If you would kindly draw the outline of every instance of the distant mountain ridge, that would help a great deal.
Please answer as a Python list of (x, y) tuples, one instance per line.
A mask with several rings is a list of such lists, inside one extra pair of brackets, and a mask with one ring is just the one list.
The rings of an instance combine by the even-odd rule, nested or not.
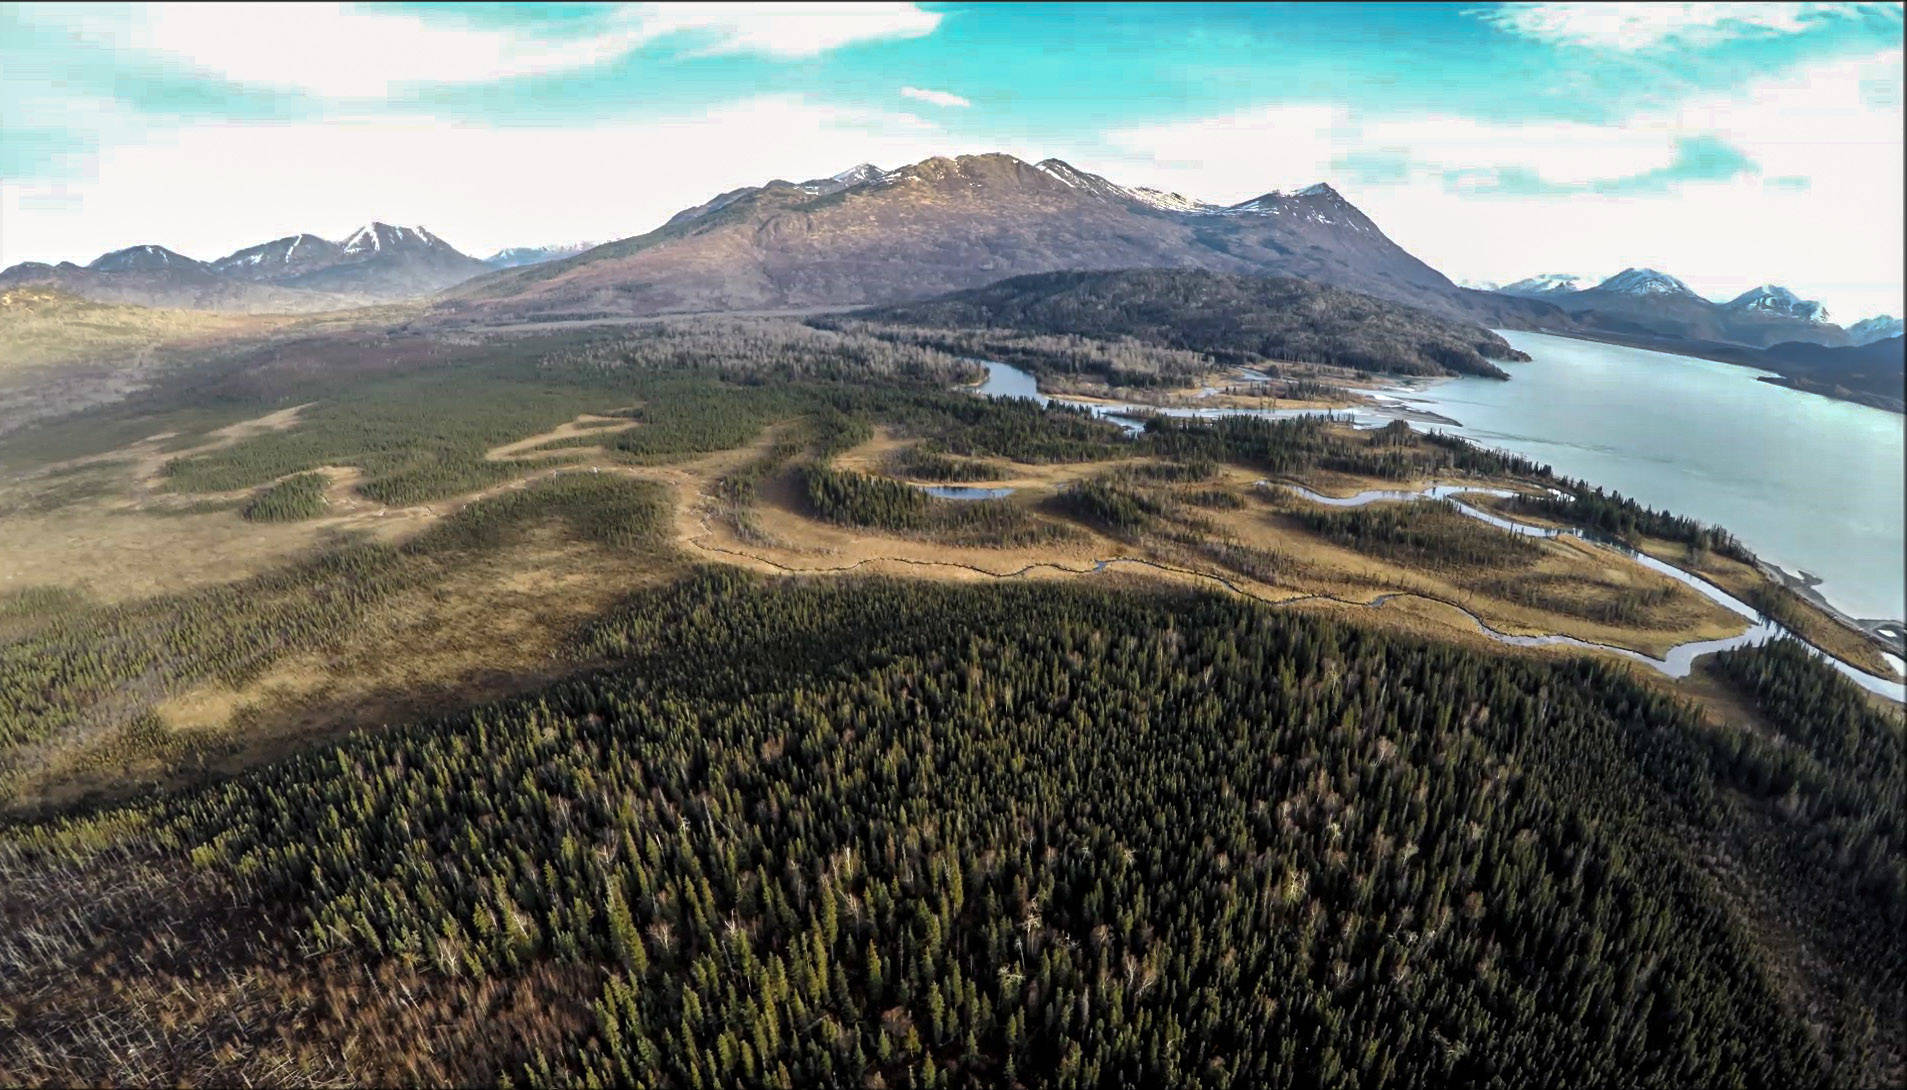
[(1725, 302), (1710, 301), (1673, 276), (1652, 268), (1629, 268), (1586, 288), (1574, 275), (1550, 273), (1522, 280), (1499, 289), (1499, 294), (1543, 300), (1565, 311), (1588, 334), (1599, 331), (1629, 337), (1669, 338), (1697, 342), (1732, 343), (1760, 349), (1784, 342), (1806, 342), (1836, 347), (1851, 343), (1847, 332), (1830, 322), (1827, 307), (1774, 284), (1762, 285)]
[(797, 183), (779, 180), (724, 192), (674, 215), (661, 228), (560, 260), (489, 274), (452, 291), (444, 309), (494, 315), (650, 314), (676, 311), (831, 308), (901, 302), (987, 284), (1008, 276), (1071, 269), (1194, 268), (1216, 272), (1294, 276), (1488, 324), (1569, 328), (1568, 316), (1538, 302), (1462, 289), (1391, 241), (1371, 220), (1329, 185), (1313, 185), (1289, 194), (1274, 190), (1238, 204), (1220, 205), (1145, 187), (1126, 187), (1053, 158), (1032, 164), (1003, 153), (928, 159), (890, 171), (862, 163), (834, 176)]
[(598, 242), (578, 242), (566, 244), (532, 247), (512, 247), (501, 250), (481, 260), (488, 269), (515, 268), (573, 256), (595, 247)]
[(1888, 315), (1882, 315), (1857, 322), (1846, 328), (1851, 344), (1858, 346), (1902, 336), (1905, 331), (1902, 320)]
[(244, 311), (312, 311), (407, 299), (432, 293), (486, 271), (487, 267), (421, 227), (395, 226), (374, 220), (337, 243), (309, 233), (294, 234), (244, 248), (211, 262), (202, 262), (158, 245), (144, 244), (106, 253), (87, 265), (23, 263), (0, 272), (0, 286), (35, 285), (66, 291), (83, 298), (156, 307)]

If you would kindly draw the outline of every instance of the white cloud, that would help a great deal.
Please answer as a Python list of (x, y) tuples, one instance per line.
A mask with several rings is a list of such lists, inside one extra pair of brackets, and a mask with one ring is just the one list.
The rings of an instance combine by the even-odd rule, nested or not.
[(164, 244), (196, 258), (211, 259), (250, 244), (303, 230), (338, 239), (370, 219), (426, 225), (459, 248), (479, 256), (507, 246), (582, 238), (619, 239), (655, 228), (671, 214), (725, 190), (778, 177), (820, 178), (862, 161), (909, 162), (948, 151), (946, 135), (930, 122), (906, 113), (838, 108), (794, 96), (763, 96), (674, 117), (553, 128), (503, 128), (445, 123), (427, 117), (338, 119), (319, 123), (225, 123), (194, 125), (106, 147), (82, 176), (51, 187), (0, 179), (0, 266), (23, 260), (89, 260), (101, 252), (142, 241)]
[(1709, 45), (1732, 39), (1803, 33), (1829, 20), (1878, 13), (1899, 17), (1899, 3), (1802, 3), (1734, 2), (1681, 3), (1539, 2), (1506, 4), (1467, 11), (1509, 32), (1544, 42), (1623, 51), (1650, 49), (1672, 44)]
[(1602, 126), (1568, 122), (1525, 124), (1486, 122), (1457, 116), (1433, 115), (1363, 120), (1344, 107), (1325, 105), (1285, 105), (1245, 110), (1216, 118), (1116, 129), (1105, 134), (1111, 145), (1180, 171), (1193, 171), (1218, 190), (1244, 199), (1270, 188), (1293, 188), (1334, 175), (1333, 165), (1352, 151), (1377, 151), (1407, 159), (1413, 172), (1432, 177), (1459, 170), (1485, 173), (1524, 168), (1555, 185), (1576, 185), (1627, 177), (1668, 166), (1675, 159), (1678, 132), (1668, 127)]
[(964, 97), (945, 91), (919, 88), (911, 86), (903, 86), (899, 93), (904, 97), (943, 107), (966, 108), (971, 106), (970, 101)]
[[(1701, 291), (1723, 297), (1773, 279), (1827, 303), (1839, 318), (1852, 319), (1881, 310), (1900, 313), (1903, 224), (1901, 50), (1804, 66), (1784, 75), (1605, 126), (1562, 123), (1519, 125), (1440, 116), (1368, 119), (1335, 106), (1277, 106), (1193, 121), (1113, 130), (1104, 136), (1116, 155), (1081, 164), (1125, 180), (1229, 202), (1329, 178), (1403, 246), (1450, 276), (1508, 281), (1543, 271), (1611, 272), (1628, 265), (1653, 265), (1680, 276)], [(1663, 192), (1510, 195), (1452, 186), (1452, 171), (1521, 172), (1556, 186), (1579, 186), (1643, 174), (1671, 165), (1681, 141), (1705, 135), (1743, 152), (1760, 170), (1720, 180), (1690, 181)], [(1400, 164), (1397, 178), (1358, 180), (1333, 167), (1349, 156), (1376, 153)]]
[(942, 16), (910, 4), (635, 4), (610, 9), (584, 33), (562, 35), (466, 25), (401, 12), (362, 10), (346, 4), (261, 3), (249, 4), (172, 3), (132, 9), (55, 6), (20, 8), (22, 19), (63, 30), (103, 48), (135, 50), (164, 57), (240, 84), (298, 89), (331, 98), (377, 98), (404, 84), (459, 84), (586, 69), (615, 59), (652, 42), (676, 38), (699, 54), (751, 54), (800, 59), (861, 42), (922, 36), (933, 31)]
[(865, 42), (923, 37), (936, 29), (942, 16), (912, 3), (669, 3), (643, 6), (641, 23), (657, 34), (692, 33), (707, 36), (712, 40), (699, 51), (710, 54), (753, 53), (784, 58), (809, 58), (834, 49)]

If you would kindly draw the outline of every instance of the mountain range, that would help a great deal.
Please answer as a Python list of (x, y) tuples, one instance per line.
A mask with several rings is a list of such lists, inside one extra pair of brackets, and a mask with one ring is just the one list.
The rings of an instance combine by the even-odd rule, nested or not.
[(424, 228), (372, 222), (338, 242), (304, 232), (249, 246), (211, 262), (202, 262), (155, 244), (143, 244), (103, 254), (87, 265), (23, 263), (0, 272), (0, 286), (36, 286), (54, 288), (95, 300), (182, 309), (254, 311), (316, 311), (425, 296), (488, 270), (488, 265), (468, 256)]
[(26, 263), (0, 272), (0, 286), (38, 284), (105, 301), (200, 309), (308, 311), (439, 295), (432, 308), (444, 319), (506, 320), (560, 316), (640, 316), (681, 311), (834, 309), (915, 301), (1020, 275), (1057, 271), (1161, 268), (1296, 278), (1363, 293), (1488, 327), (1546, 330), (1674, 349), (1683, 342), (1770, 346), (1794, 341), (1836, 346), (1883, 338), (1900, 323), (1873, 318), (1856, 338), (1829, 321), (1824, 307), (1769, 284), (1722, 304), (1703, 298), (1672, 275), (1634, 268), (1596, 284), (1553, 272), (1493, 289), (1458, 285), (1396, 244), (1371, 219), (1326, 183), (1222, 205), (1150, 188), (1124, 186), (1056, 159), (1030, 163), (1002, 153), (928, 159), (890, 171), (863, 163), (829, 177), (730, 189), (677, 213), (656, 230), (605, 244), (512, 248), (478, 261), (422, 228), (372, 223), (336, 243), (312, 234), (287, 235), (205, 263), (152, 244), (112, 252), (87, 265)]
[(1548, 273), (1518, 281), (1498, 289), (1501, 294), (1539, 300), (1567, 312), (1583, 329), (1621, 335), (1741, 344), (1759, 349), (1790, 341), (1840, 347), (1852, 343), (1848, 332), (1830, 322), (1826, 307), (1774, 284), (1762, 285), (1723, 303), (1704, 298), (1674, 276), (1647, 268), (1629, 268), (1587, 288), (1574, 274)]
[(654, 231), (533, 267), (495, 273), (460, 286), (447, 295), (451, 310), (497, 315), (648, 314), (676, 311), (826, 308), (911, 301), (1023, 274), (1070, 269), (1194, 268), (1217, 272), (1284, 275), (1355, 290), (1472, 321), (1503, 325), (1572, 324), (1562, 312), (1537, 302), (1461, 288), (1393, 242), (1371, 220), (1326, 184), (1222, 206), (1152, 189), (1125, 187), (1055, 159), (1029, 163), (1005, 154), (930, 159), (886, 172), (866, 163), (833, 176), (798, 183), (781, 180), (724, 192), (681, 212)]

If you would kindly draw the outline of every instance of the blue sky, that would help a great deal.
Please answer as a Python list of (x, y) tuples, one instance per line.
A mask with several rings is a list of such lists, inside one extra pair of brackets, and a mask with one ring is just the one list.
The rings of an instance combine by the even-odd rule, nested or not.
[(204, 259), (300, 229), (338, 237), (369, 218), (423, 223), (465, 249), (635, 235), (720, 189), (830, 173), (864, 160), (888, 167), (930, 155), (1002, 150), (1030, 158), (1058, 156), (1116, 179), (1227, 202), (1329, 179), (1396, 239), (1455, 278), (1501, 280), (1552, 270), (1603, 276), (1629, 264), (1658, 266), (1717, 296), (1775, 280), (1824, 301), (1842, 319), (1901, 309), (1901, 7), (1897, 4), (1707, 4), (1683, 5), (1086, 6), (920, 5), (343, 5), (114, 8), (0, 4), (0, 261), (86, 259), (117, 245), (155, 241)]

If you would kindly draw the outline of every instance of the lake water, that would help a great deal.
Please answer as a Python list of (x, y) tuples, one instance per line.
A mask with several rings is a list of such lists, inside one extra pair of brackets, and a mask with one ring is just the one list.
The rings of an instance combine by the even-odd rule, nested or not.
[(1907, 548), (1903, 539), (1903, 442), (1907, 421), (1901, 415), (1759, 382), (1754, 369), (1632, 348), (1517, 331), (1499, 332), (1533, 361), (1505, 364), (1512, 381), (1454, 378), (1392, 395), (1461, 422), (1443, 429), (1551, 465), (1560, 473), (1614, 489), (1640, 502), (1724, 526), (1770, 563), (1820, 578), (1818, 590), (1830, 603), (1858, 618), (1899, 620), (1907, 616)]
[(1015, 489), (1011, 487), (983, 487), (952, 485), (916, 485), (930, 495), (941, 498), (960, 501), (974, 501), (1004, 498), (1013, 494)]

